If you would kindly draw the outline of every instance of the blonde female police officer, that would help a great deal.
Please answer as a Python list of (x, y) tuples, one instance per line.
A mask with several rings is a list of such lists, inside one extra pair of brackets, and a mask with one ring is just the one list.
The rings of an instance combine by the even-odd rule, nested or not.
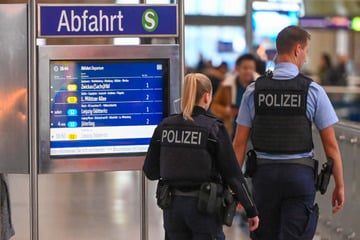
[(276, 45), (278, 56), (273, 74), (261, 77), (248, 87), (243, 97), (237, 120), (237, 128), (234, 140), (234, 147), (241, 166), (243, 162), (246, 144), (251, 133), (251, 140), (257, 156), (257, 168), (252, 178), (254, 199), (259, 210), (260, 226), (252, 235), (252, 239), (261, 240), (312, 240), (314, 235), (317, 221), (314, 205), (315, 191), (314, 172), (311, 166), (313, 162), (312, 121), (319, 131), (324, 148), (327, 157), (333, 159), (333, 172), (335, 183), (335, 188), (332, 195), (333, 213), (338, 212), (344, 204), (344, 186), (341, 156), (334, 132), (333, 126), (338, 120), (334, 110), (323, 88), (299, 72), (305, 62), (309, 49), (310, 35), (304, 30), (297, 26), (290, 26), (283, 29), (277, 36)]
[(182, 113), (165, 118), (154, 131), (143, 168), (145, 175), (151, 180), (160, 180), (169, 185), (172, 192), (172, 202), (168, 208), (163, 209), (164, 226), (166, 238), (170, 240), (200, 240), (225, 239), (222, 227), (222, 223), (215, 214), (204, 214), (199, 212), (197, 208), (198, 200), (198, 193), (201, 185), (205, 182), (211, 182), (223, 184), (227, 184), (235, 194), (236, 197), (244, 207), (249, 218), (249, 230), (253, 232), (258, 226), (259, 220), (257, 216), (257, 210), (249, 192), (224, 125), (214, 117), (207, 113), (212, 97), (212, 87), (211, 82), (205, 75), (198, 73), (190, 73), (185, 76), (183, 85), (181, 103)]

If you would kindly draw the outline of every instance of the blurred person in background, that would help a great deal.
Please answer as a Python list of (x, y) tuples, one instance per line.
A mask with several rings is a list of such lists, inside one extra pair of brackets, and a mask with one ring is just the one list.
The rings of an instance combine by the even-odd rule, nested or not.
[(216, 116), (222, 120), (231, 138), (233, 137), (233, 131), (235, 124), (234, 119), (236, 118), (242, 97), (245, 90), (248, 85), (255, 80), (258, 75), (256, 72), (256, 59), (254, 55), (250, 54), (245, 54), (238, 57), (235, 63), (235, 72), (227, 76), (223, 82), (222, 82), (214, 96), (210, 111)]
[(221, 62), (219, 66), (215, 67), (212, 66), (205, 68), (203, 72), (211, 81), (213, 89), (213, 95), (216, 93), (219, 86), (224, 79), (228, 71), (228, 64), (225, 62)]
[(347, 78), (348, 74), (347, 69), (347, 65), (348, 59), (346, 55), (338, 55), (337, 60), (337, 64), (334, 69), (334, 71), (331, 83), (333, 83), (330, 85), (342, 86), (346, 86), (347, 84)]
[(319, 83), (323, 85), (333, 85), (332, 83), (334, 80), (334, 70), (330, 55), (329, 54), (324, 52), (324, 53), (321, 54), (319, 70), (318, 71)]

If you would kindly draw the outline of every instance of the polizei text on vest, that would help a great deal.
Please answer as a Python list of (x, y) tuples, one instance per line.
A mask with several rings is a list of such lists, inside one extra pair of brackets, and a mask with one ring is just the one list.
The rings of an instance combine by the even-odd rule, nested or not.
[(266, 93), (268, 94), (263, 93), (259, 93), (258, 98), (258, 106), (275, 107), (288, 107), (297, 108), (301, 106), (301, 94), (282, 94)]
[(180, 144), (184, 144), (201, 145), (201, 141), (202, 133), (201, 131), (179, 130), (164, 130), (163, 129), (162, 134), (161, 142), (166, 143), (171, 143), (169, 144), (175, 143)]

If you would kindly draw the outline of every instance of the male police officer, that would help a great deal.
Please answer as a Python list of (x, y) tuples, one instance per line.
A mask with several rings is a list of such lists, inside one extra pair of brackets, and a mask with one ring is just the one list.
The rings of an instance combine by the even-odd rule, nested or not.
[(338, 120), (333, 108), (324, 90), (310, 79), (299, 72), (305, 62), (309, 49), (310, 35), (302, 29), (296, 26), (290, 26), (283, 29), (278, 35), (276, 45), (278, 54), (277, 61), (274, 71), (259, 78), (249, 86), (243, 97), (237, 120), (237, 129), (233, 144), (240, 164), (243, 164), (246, 144), (250, 135), (253, 146), (256, 153), (256, 170), (253, 174), (252, 180), (255, 202), (259, 210), (260, 226), (252, 235), (252, 239), (263, 240), (312, 240), (315, 232), (317, 220), (317, 205), (314, 205), (315, 192), (312, 132), (312, 123), (313, 121), (320, 133), (324, 148), (327, 157), (334, 160), (333, 173), (335, 181), (335, 187), (332, 197), (333, 213), (338, 212), (344, 205), (344, 187), (341, 156), (334, 132), (333, 126)]

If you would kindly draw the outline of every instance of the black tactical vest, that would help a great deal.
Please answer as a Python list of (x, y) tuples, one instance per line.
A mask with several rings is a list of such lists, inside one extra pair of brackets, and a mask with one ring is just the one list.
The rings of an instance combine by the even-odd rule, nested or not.
[(209, 141), (214, 141), (218, 129), (217, 120), (213, 117), (201, 114), (193, 117), (194, 121), (188, 121), (184, 120), (181, 114), (166, 118), (161, 125), (161, 133), (160, 142), (161, 146), (160, 159), (160, 174), (162, 179), (171, 182), (179, 182), (202, 183), (211, 179), (213, 164), (211, 153), (211, 149), (209, 149)]
[(292, 80), (275, 80), (267, 76), (263, 76), (257, 79), (255, 83), (254, 101), (255, 109), (255, 115), (251, 135), (252, 142), (254, 149), (258, 151), (276, 154), (291, 154), (302, 153), (311, 151), (313, 147), (311, 123), (306, 116), (306, 112), (307, 98), (309, 86), (312, 80), (300, 74)]

